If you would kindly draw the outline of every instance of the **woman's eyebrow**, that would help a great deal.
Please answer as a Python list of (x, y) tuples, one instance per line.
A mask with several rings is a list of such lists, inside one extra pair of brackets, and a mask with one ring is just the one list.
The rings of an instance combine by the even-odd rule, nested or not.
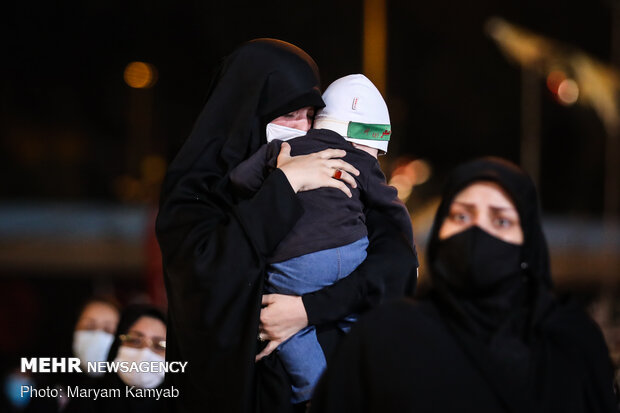
[(454, 201), (452, 204), (452, 205), (457, 204), (460, 206), (464, 207), (467, 209), (475, 209), (476, 207), (477, 206), (473, 203), (468, 203), (460, 201)]
[(517, 212), (515, 207), (509, 206), (501, 207), (499, 206), (489, 206), (489, 207), (492, 211), (497, 212), (514, 211), (515, 213)]
[(130, 330), (129, 329), (128, 334), (132, 334), (141, 336), (145, 336), (142, 332), (135, 330)]

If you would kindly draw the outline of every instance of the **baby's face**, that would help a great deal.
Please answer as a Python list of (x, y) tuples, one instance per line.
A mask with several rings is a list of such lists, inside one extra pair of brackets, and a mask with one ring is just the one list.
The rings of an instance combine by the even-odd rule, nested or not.
[(356, 148), (364, 151), (368, 153), (375, 158), (379, 157), (378, 156), (378, 150), (377, 148), (373, 148), (368, 146), (359, 144), (352, 142), (350, 143)]

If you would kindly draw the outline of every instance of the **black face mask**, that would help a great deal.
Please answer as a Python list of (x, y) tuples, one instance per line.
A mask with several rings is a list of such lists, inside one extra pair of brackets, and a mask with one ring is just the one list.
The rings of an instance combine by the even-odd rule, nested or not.
[(435, 258), (431, 264), (432, 270), (436, 276), (443, 278), (449, 287), (455, 292), (465, 295), (483, 296), (496, 292), (509, 284), (520, 281), (521, 265), (521, 246), (505, 242), (489, 234), (477, 226), (472, 227), (438, 242)]

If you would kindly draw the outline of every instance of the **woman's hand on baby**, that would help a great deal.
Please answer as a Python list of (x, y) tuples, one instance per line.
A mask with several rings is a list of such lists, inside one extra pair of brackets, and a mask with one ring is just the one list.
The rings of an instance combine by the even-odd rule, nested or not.
[[(277, 160), (277, 167), (283, 171), (295, 192), (311, 190), (323, 187), (332, 187), (342, 190), (347, 196), (352, 197), (350, 189), (345, 183), (351, 187), (356, 189), (357, 185), (352, 175), (359, 176), (359, 171), (350, 164), (340, 159), (346, 155), (346, 151), (337, 149), (326, 149), (322, 151), (305, 155), (293, 156), (290, 155), (291, 148), (289, 143), (283, 142)], [(338, 180), (334, 175), (338, 170), (342, 172)]]
[(270, 341), (266, 347), (257, 355), (255, 360), (257, 361), (270, 354), (274, 350), (283, 342), (287, 340), (299, 331), (308, 325), (308, 320), (301, 296), (295, 296), (276, 294), (267, 294), (262, 296), (262, 308), (260, 314), (259, 332), (261, 339)]

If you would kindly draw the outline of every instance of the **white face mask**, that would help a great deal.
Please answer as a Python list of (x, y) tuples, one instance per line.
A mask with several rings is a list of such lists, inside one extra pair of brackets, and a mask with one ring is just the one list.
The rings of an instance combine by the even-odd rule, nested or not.
[(113, 335), (101, 330), (79, 330), (74, 332), (73, 343), (73, 353), (80, 359), (80, 363), (83, 371), (87, 372), (88, 375), (95, 377), (103, 375), (105, 372), (90, 372), (87, 368), (87, 362), (97, 362), (106, 361), (110, 347), (114, 339)]
[(293, 138), (305, 135), (308, 132), (300, 130), (272, 123), (268, 123), (266, 127), (266, 137), (268, 143), (274, 140), (278, 140), (285, 141), (289, 140)]
[[(123, 372), (119, 369), (118, 374), (121, 379), (126, 385), (139, 387), (142, 388), (154, 388), (160, 385), (164, 379), (164, 372), (140, 372), (133, 371)], [(164, 362), (165, 358), (155, 353), (146, 347), (141, 349), (124, 346), (120, 346), (115, 361), (120, 362), (118, 361), (134, 362), (138, 363), (146, 361), (147, 362)]]

